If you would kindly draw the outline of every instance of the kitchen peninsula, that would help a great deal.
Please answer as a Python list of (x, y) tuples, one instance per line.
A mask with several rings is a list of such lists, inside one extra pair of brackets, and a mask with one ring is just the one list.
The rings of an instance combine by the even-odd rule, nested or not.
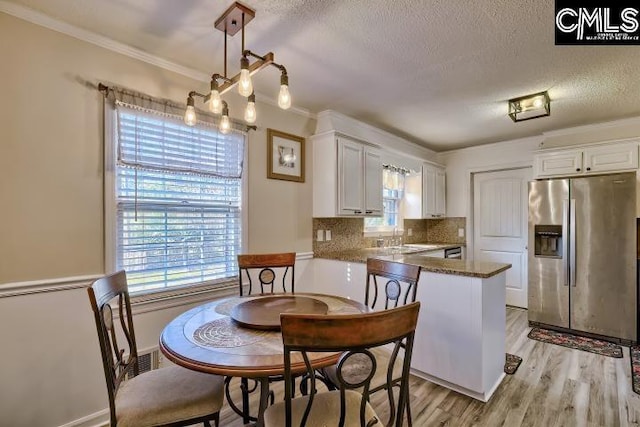
[(422, 304), (416, 332), (412, 361), (412, 373), (428, 380), (482, 401), (487, 402), (504, 377), (506, 316), (505, 309), (505, 290), (506, 270), (510, 268), (510, 264), (434, 258), (428, 256), (428, 251), (402, 247), (398, 248), (375, 248), (355, 249), (317, 254), (314, 262), (315, 276), (323, 287), (322, 292), (330, 292), (363, 302), (366, 279), (366, 259), (372, 257), (420, 266), (422, 271), (417, 290), (417, 298)]

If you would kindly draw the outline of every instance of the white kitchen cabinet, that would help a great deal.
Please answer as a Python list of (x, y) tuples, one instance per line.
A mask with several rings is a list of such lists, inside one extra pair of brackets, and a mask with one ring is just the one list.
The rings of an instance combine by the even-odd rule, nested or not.
[(411, 366), (413, 374), (477, 399), (487, 402), (504, 377), (505, 331), (505, 271), (489, 278), (482, 278), (422, 272), (417, 289), (417, 300), (422, 302), (415, 337)]
[(622, 143), (609, 146), (597, 146), (585, 148), (584, 153), (583, 164), (585, 173), (598, 173), (634, 169), (638, 168), (638, 143)]
[(315, 135), (310, 138), (313, 145), (313, 217), (358, 216), (382, 216), (382, 163), (379, 150), (375, 147), (337, 134), (333, 132)]
[(430, 164), (423, 164), (423, 175), (422, 214), (423, 218), (445, 217), (446, 209), (446, 178), (444, 169), (438, 166)]
[[(422, 302), (415, 336), (411, 368), (413, 374), (484, 402), (488, 401), (504, 377), (505, 331), (506, 318), (505, 305), (505, 272), (486, 278), (434, 273), (423, 270), (417, 288), (417, 300)], [(366, 264), (360, 263), (313, 258), (314, 274), (313, 289), (304, 288), (309, 292), (342, 296), (363, 303), (366, 283)]]
[(366, 264), (362, 263), (356, 263), (318, 258), (313, 258), (314, 278), (314, 285), (312, 290), (305, 289), (305, 291), (340, 296), (364, 303), (365, 290), (366, 284)]
[(537, 153), (534, 157), (535, 178), (543, 178), (561, 176), (574, 176), (603, 173), (638, 170), (638, 140), (627, 140), (584, 146), (563, 150), (551, 150)]
[(582, 157), (583, 155), (581, 150), (568, 150), (570, 151), (565, 151), (549, 153), (537, 154), (534, 159), (536, 175), (537, 177), (541, 177), (576, 174), (582, 172)]

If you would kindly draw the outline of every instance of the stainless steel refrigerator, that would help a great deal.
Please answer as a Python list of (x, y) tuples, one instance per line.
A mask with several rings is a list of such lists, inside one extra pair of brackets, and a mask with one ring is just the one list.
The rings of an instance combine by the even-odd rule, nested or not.
[(565, 179), (552, 179), (529, 182), (528, 310), (529, 322), (596, 335), (616, 338), (625, 341), (637, 341), (636, 217), (636, 173), (619, 174)]

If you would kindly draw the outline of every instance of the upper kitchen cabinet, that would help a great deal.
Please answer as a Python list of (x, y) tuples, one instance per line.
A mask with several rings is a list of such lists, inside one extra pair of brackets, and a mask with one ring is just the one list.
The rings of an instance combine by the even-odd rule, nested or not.
[(638, 170), (638, 140), (625, 140), (585, 146), (564, 150), (545, 150), (537, 153), (534, 157), (535, 178), (543, 178), (561, 176), (581, 175)]
[(313, 217), (355, 216), (382, 216), (382, 165), (380, 151), (374, 146), (339, 135), (333, 132), (312, 136), (313, 154)]
[(424, 164), (423, 167), (422, 218), (429, 218), (444, 217), (446, 212), (446, 177), (444, 168), (431, 164)]
[(404, 205), (405, 219), (423, 219), (444, 217), (446, 214), (446, 176), (444, 167), (430, 163), (423, 163), (421, 173), (410, 175), (405, 179), (405, 192)]

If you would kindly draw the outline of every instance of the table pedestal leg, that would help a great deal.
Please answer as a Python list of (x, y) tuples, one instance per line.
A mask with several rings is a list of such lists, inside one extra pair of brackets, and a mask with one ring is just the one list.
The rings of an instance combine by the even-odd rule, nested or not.
[(269, 377), (262, 377), (257, 379), (260, 384), (260, 397), (258, 417), (256, 424), (256, 427), (264, 427), (264, 413), (267, 407), (270, 394), (269, 385)]

